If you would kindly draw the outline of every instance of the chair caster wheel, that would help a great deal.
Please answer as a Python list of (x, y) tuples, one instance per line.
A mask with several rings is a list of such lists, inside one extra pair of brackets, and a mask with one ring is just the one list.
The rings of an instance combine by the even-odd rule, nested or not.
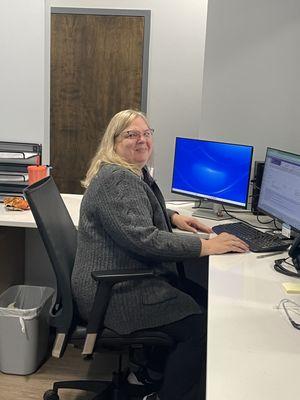
[(59, 397), (57, 393), (53, 390), (49, 390), (45, 392), (43, 396), (43, 400), (59, 400)]

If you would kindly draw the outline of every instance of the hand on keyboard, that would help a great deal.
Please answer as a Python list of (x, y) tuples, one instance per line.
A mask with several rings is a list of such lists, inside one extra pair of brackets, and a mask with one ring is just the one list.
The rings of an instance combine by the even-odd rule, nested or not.
[(235, 235), (248, 244), (251, 251), (256, 252), (266, 252), (281, 251), (286, 250), (289, 244), (281, 241), (268, 233), (264, 233), (253, 227), (245, 224), (241, 222), (236, 222), (234, 223), (229, 223), (217, 225), (213, 227), (213, 231), (218, 234), (224, 232)]
[(207, 255), (222, 254), (226, 253), (231, 252), (243, 253), (249, 251), (249, 246), (245, 242), (233, 235), (226, 233), (222, 233), (217, 236), (211, 239), (207, 240), (202, 240), (202, 246), (201, 255), (203, 256)]

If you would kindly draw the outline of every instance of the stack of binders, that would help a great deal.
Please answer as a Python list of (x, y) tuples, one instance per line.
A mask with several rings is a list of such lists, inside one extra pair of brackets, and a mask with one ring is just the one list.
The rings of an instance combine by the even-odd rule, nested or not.
[(23, 197), (23, 190), (28, 184), (28, 176), (27, 167), (30, 165), (41, 165), (42, 146), (40, 144), (9, 142), (0, 142), (0, 203), (4, 197), (11, 196), (18, 196)]

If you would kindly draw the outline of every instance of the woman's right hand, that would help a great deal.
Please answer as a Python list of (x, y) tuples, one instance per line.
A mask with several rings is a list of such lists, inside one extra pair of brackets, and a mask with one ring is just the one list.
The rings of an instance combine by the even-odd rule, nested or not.
[(249, 246), (244, 242), (240, 239), (233, 235), (226, 233), (222, 233), (208, 240), (201, 239), (202, 245), (201, 254), (199, 255), (204, 256), (210, 255), (223, 254), (228, 252), (232, 252), (243, 253), (249, 251)]

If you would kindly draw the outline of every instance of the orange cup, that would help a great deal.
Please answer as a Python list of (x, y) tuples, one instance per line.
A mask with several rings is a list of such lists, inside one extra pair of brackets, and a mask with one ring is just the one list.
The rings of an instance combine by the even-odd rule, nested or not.
[(48, 175), (47, 172), (47, 166), (43, 165), (39, 166), (33, 165), (27, 167), (28, 174), (28, 178), (29, 184), (30, 185), (42, 179)]

